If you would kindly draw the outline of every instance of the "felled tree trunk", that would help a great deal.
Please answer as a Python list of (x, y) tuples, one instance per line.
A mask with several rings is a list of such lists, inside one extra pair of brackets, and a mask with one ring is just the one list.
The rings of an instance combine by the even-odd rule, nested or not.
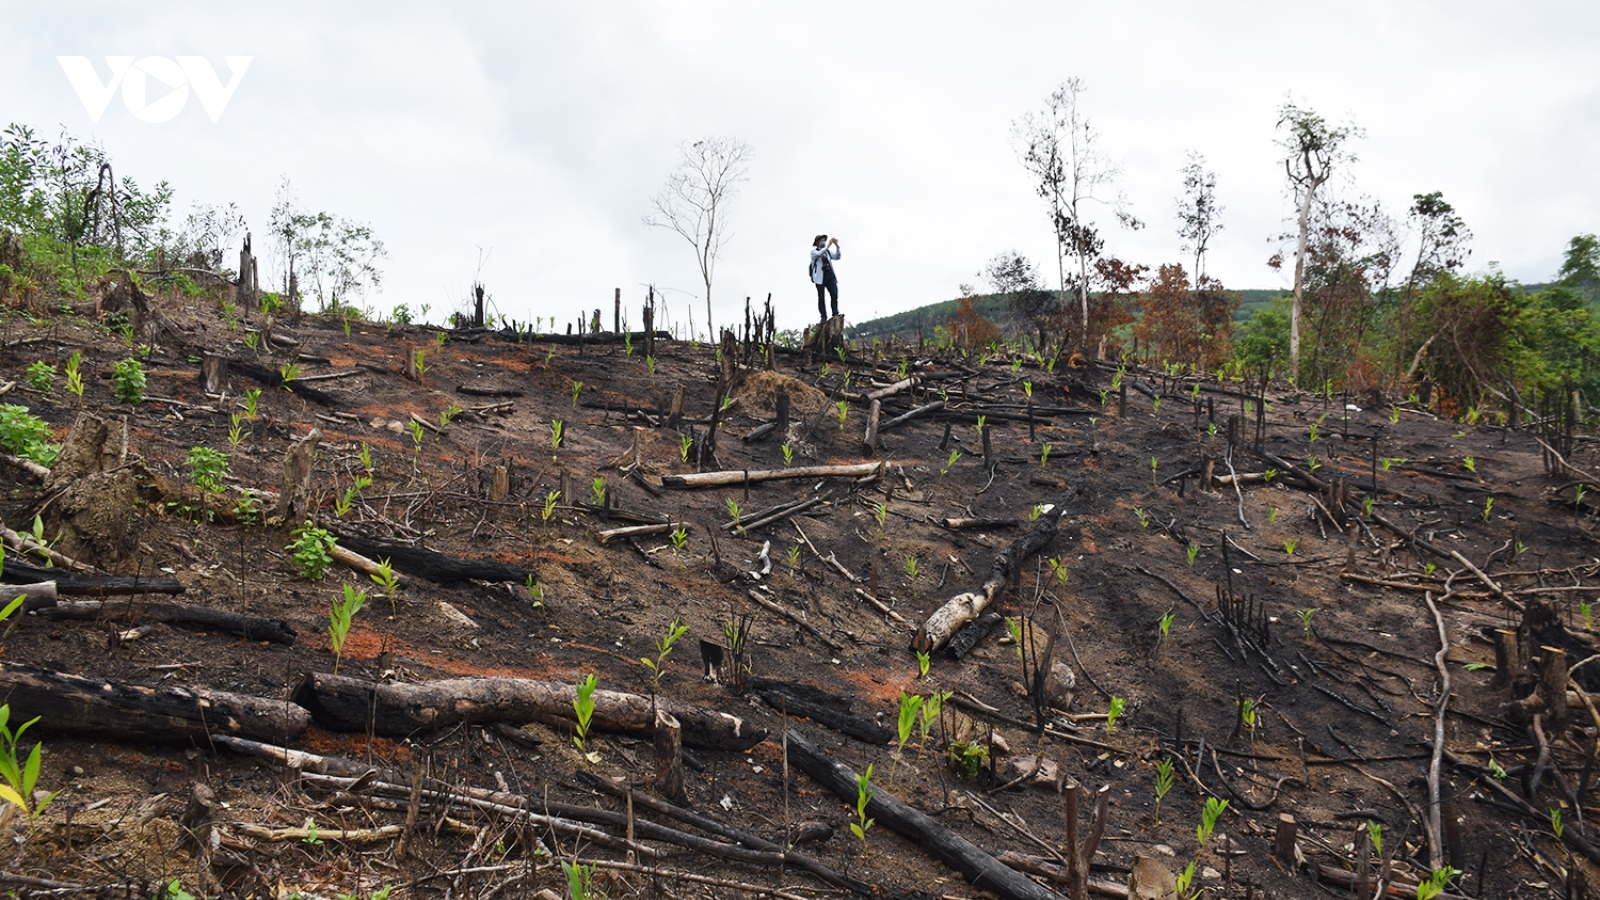
[(882, 474), (883, 463), (861, 463), (863, 464), (802, 466), (783, 469), (769, 470), (730, 471), (664, 475), (661, 480), (664, 487), (694, 488), (709, 487), (787, 479), (805, 479), (825, 477), (864, 477)]
[(312, 721), (309, 712), (289, 702), (200, 688), (154, 687), (105, 681), (14, 663), (0, 663), (0, 693), (10, 705), (12, 720), (20, 722), (39, 717), (40, 732), (139, 742), (204, 744), (210, 734), (229, 734), (256, 740), (282, 743), (299, 737)]
[[(1006, 900), (1062, 900), (1058, 895), (998, 861), (991, 855), (921, 812), (904, 804), (875, 785), (875, 789), (866, 811), (870, 817), (906, 838), (946, 864), (958, 870), (971, 884)], [(849, 767), (829, 757), (796, 730), (791, 729), (786, 735), (790, 758), (801, 770), (845, 801), (853, 803), (859, 794), (856, 774)]]
[(1034, 527), (1023, 537), (1009, 545), (996, 555), (988, 578), (978, 591), (962, 593), (952, 598), (930, 615), (913, 637), (912, 648), (919, 652), (930, 653), (950, 640), (960, 628), (977, 618), (996, 598), (1017, 566), (1029, 556), (1041, 550), (1054, 536), (1067, 504), (1082, 487), (1080, 481), (1070, 486), (1053, 503), (1050, 511), (1041, 515)]
[[(521, 724), (534, 721), (559, 724), (573, 723), (576, 692), (573, 685), (527, 679), (493, 677), (449, 679), (413, 684), (377, 683), (344, 676), (310, 673), (295, 690), (292, 700), (309, 709), (318, 725), (340, 732), (372, 732), (397, 737), (445, 728), (461, 723), (476, 724), (494, 722)], [(714, 749), (746, 750), (765, 740), (766, 730), (736, 716), (658, 698), (655, 706), (679, 720), (685, 745)], [(597, 730), (652, 735), (656, 725), (650, 697), (597, 689), (592, 724)]]

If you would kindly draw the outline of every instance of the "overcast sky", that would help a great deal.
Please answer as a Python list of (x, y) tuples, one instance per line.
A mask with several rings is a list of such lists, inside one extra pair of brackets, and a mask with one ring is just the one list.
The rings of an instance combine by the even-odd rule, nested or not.
[[(816, 311), (803, 266), (811, 236), (823, 231), (841, 238), (842, 309), (854, 322), (952, 297), (994, 254), (1014, 247), (1054, 272), (1051, 226), (1012, 145), (1011, 124), (1069, 76), (1087, 84), (1082, 104), (1123, 173), (1122, 188), (1147, 229), (1120, 232), (1105, 215), (1108, 253), (1150, 264), (1181, 259), (1173, 212), (1186, 150), (1200, 151), (1214, 171), (1226, 230), (1214, 241), (1207, 269), (1231, 287), (1281, 287), (1284, 279), (1265, 265), (1291, 212), (1275, 140), (1276, 111), (1286, 97), (1366, 130), (1345, 192), (1371, 195), (1401, 215), (1415, 193), (1441, 190), (1475, 233), (1471, 269), (1495, 263), (1519, 281), (1547, 280), (1571, 235), (1600, 230), (1600, 3), (1092, 3), (1058, 2), (769, 4), (748, 2), (129, 4), (59, 4), (0, 0), (0, 119), (103, 143), (122, 175), (174, 184), (179, 218), (191, 203), (238, 203), (260, 236), (280, 177), (289, 177), (300, 205), (369, 223), (391, 251), (377, 308), (430, 303), (434, 322), (463, 302), (478, 266), (500, 312), (521, 319), (606, 307), (617, 286), (635, 310), (648, 282), (669, 290), (673, 320), (683, 323), (691, 300), (703, 329), (703, 289), (687, 242), (640, 222), (687, 141), (711, 135), (739, 137), (755, 151), (713, 289), (720, 324), (749, 296), (775, 298), (781, 327), (801, 327)], [(111, 56), (205, 56), (226, 83), (225, 55), (254, 58), (216, 124), (193, 96), (170, 122), (140, 122), (119, 93), (94, 124), (56, 57), (88, 56), (103, 79)]]

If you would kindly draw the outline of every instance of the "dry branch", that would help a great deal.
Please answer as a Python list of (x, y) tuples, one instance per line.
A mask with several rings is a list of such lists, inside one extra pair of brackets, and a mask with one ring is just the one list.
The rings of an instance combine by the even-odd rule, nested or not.
[[(443, 729), (459, 723), (478, 724), (497, 722), (520, 724), (535, 721), (560, 724), (573, 723), (576, 692), (572, 685), (528, 679), (496, 677), (447, 679), (413, 684), (380, 683), (322, 673), (309, 673), (296, 689), (292, 699), (309, 709), (318, 724), (330, 730), (400, 736)], [(655, 702), (681, 722), (685, 745), (704, 748), (745, 750), (765, 740), (766, 730), (736, 716), (660, 698)], [(593, 726), (600, 730), (650, 735), (654, 726), (654, 713), (650, 697), (613, 691), (596, 690)]]
[(57, 619), (94, 620), (102, 618), (132, 619), (198, 627), (242, 636), (249, 640), (291, 645), (298, 634), (285, 619), (235, 613), (213, 608), (165, 602), (137, 600), (89, 600), (35, 605), (30, 601), (29, 606), (41, 617)]

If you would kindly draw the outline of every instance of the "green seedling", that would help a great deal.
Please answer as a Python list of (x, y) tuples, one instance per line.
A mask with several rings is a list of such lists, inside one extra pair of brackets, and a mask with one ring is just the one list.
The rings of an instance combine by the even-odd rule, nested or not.
[(1155, 798), (1154, 821), (1159, 824), (1161, 802), (1174, 785), (1174, 767), (1170, 758), (1164, 758), (1156, 763)]
[(1023, 637), (1022, 622), (1018, 619), (1011, 617), (1006, 617), (1005, 622), (1008, 632), (1015, 647), (1016, 654), (1019, 659), (1023, 659)]
[(681, 435), (679, 443), (680, 457), (682, 462), (686, 464), (689, 456), (689, 453), (693, 445), (693, 438), (687, 435)]
[(1278, 507), (1272, 507), (1269, 511), (1269, 525), (1274, 524), (1279, 512)]
[(1124, 713), (1126, 705), (1125, 698), (1114, 695), (1110, 698), (1106, 720), (1106, 733), (1109, 737), (1114, 731), (1117, 722)]
[(1371, 495), (1363, 499), (1363, 512), (1366, 517), (1371, 518), (1375, 505), (1375, 500)]
[(244, 343), (247, 349), (253, 353), (259, 354), (260, 344), (260, 333), (251, 331), (244, 336)]
[(1193, 568), (1200, 549), (1200, 545), (1196, 543), (1190, 543), (1187, 548), (1186, 555), (1189, 568)]
[(1475, 459), (1473, 456), (1465, 456), (1463, 459), (1463, 467), (1469, 472), (1475, 475), (1477, 474)]
[(335, 545), (335, 538), (326, 530), (317, 526), (308, 518), (302, 526), (294, 530), (291, 542), (285, 549), (292, 552), (291, 558), (297, 567), (299, 576), (308, 581), (316, 581), (321, 579), (332, 561), (331, 553)]
[(1309, 443), (1314, 443), (1318, 440), (1319, 434), (1319, 423), (1313, 422), (1309, 427)]
[(1383, 854), (1383, 848), (1382, 825), (1374, 821), (1367, 821), (1366, 826), (1367, 834), (1376, 855), (1381, 858)]
[(57, 374), (55, 367), (43, 361), (39, 360), (29, 365), (25, 371), (25, 378), (30, 387), (45, 394), (53, 393), (55, 378)]
[(1197, 836), (1198, 842), (1202, 847), (1212, 834), (1221, 815), (1229, 807), (1229, 801), (1219, 799), (1215, 797), (1208, 797), (1202, 812), (1202, 819), (1197, 828)]
[(727, 512), (732, 520), (735, 531), (741, 531), (742, 507), (736, 498), (730, 497), (725, 498), (725, 507)]
[(1050, 443), (1046, 443), (1042, 446), (1040, 458), (1041, 472), (1045, 467), (1052, 450), (1052, 446)]
[(607, 488), (604, 476), (596, 476), (591, 483), (591, 505), (598, 507), (606, 506)]
[(19, 758), (18, 745), (27, 729), (40, 720), (37, 716), (19, 726), (14, 732), (9, 728), (10, 704), (0, 705), (0, 779), (0, 799), (14, 806), (32, 821), (36, 819), (60, 792), (53, 792), (35, 804), (34, 796), (41, 765), (42, 743), (36, 742), (25, 758)]
[(1152, 483), (1154, 487), (1157, 483), (1158, 458), (1152, 455), (1150, 462), (1150, 467), (1152, 475)]
[(574, 861), (561, 860), (561, 866), (569, 887), (569, 900), (595, 900), (597, 894), (592, 883), (595, 870), (595, 865), (587, 865)]
[(537, 579), (530, 573), (526, 577), (524, 586), (529, 598), (530, 607), (537, 609), (543, 608), (546, 594), (541, 581)]
[(385, 558), (377, 563), (378, 572), (369, 574), (369, 578), (383, 590), (385, 598), (391, 603), (391, 613), (394, 614), (397, 610), (396, 598), (399, 585), (399, 580), (393, 569), (390, 558)]
[(542, 524), (548, 529), (549, 522), (553, 518), (560, 495), (560, 491), (556, 490), (551, 490), (547, 495), (542, 505), (540, 512)]
[(112, 365), (113, 396), (120, 402), (137, 405), (143, 401), (146, 384), (146, 376), (142, 363), (135, 358), (128, 358)]
[(1252, 742), (1258, 722), (1258, 709), (1257, 702), (1251, 698), (1245, 697), (1238, 700), (1238, 709), (1241, 722), (1250, 730)]
[[(292, 383), (298, 378), (300, 371), (300, 366), (296, 363), (292, 361), (285, 363), (280, 369), (280, 373), (281, 385), (286, 392), (293, 393)], [(419, 373), (421, 370), (421, 366), (419, 361)]]
[(925, 700), (923, 696), (915, 694), (908, 694), (901, 690), (900, 697), (899, 713), (897, 721), (897, 750), (893, 760), (889, 782), (892, 785), (896, 768), (903, 755), (905, 747), (916, 723), (918, 714)]
[(1028, 521), (1035, 522), (1044, 514), (1046, 507), (1043, 503), (1037, 504), (1030, 508), (1028, 515)]
[(1161, 399), (1159, 396), (1152, 398), (1152, 417), (1154, 418), (1159, 416), (1159, 411), (1161, 403)]
[(941, 477), (947, 474), (950, 469), (953, 468), (962, 456), (961, 451), (952, 449), (950, 452), (945, 466), (940, 468), (940, 473)]
[(785, 442), (781, 447), (785, 467), (791, 467), (793, 462), (794, 449), (791, 442)]
[(1398, 405), (1391, 408), (1390, 420), (1391, 424), (1396, 424), (1399, 422), (1401, 415), (1401, 409)]
[(1581, 599), (1579, 601), (1579, 608), (1584, 624), (1586, 630), (1593, 630), (1593, 620), (1592, 615), (1593, 609), (1593, 605), (1592, 601)]
[(848, 403), (844, 400), (840, 400), (836, 402), (839, 427), (841, 431), (845, 429), (848, 413)]
[(800, 544), (796, 543), (791, 545), (788, 549), (787, 554), (787, 560), (790, 577), (794, 577), (798, 567), (800, 555)]
[(575, 715), (575, 727), (572, 739), (575, 746), (587, 762), (589, 755), (587, 745), (595, 704), (594, 695), (598, 682), (597, 677), (592, 673), (576, 685), (576, 694), (573, 704)]
[(1482, 521), (1486, 524), (1490, 523), (1492, 516), (1492, 511), (1495, 499), (1491, 496), (1485, 498), (1484, 505), (1481, 514)]
[(1198, 859), (1190, 861), (1184, 870), (1175, 876), (1175, 886), (1176, 896), (1182, 900), (1196, 900), (1201, 892), (1189, 893), (1195, 875)]
[(672, 543), (674, 558), (678, 561), (680, 568), (684, 566), (683, 557), (687, 544), (687, 528), (680, 526), (670, 532), (670, 538)]
[(563, 441), (564, 427), (564, 421), (557, 419), (552, 419), (550, 427), (550, 442), (552, 449), (552, 460), (555, 462)]
[(1068, 583), (1070, 575), (1068, 568), (1059, 557), (1052, 557), (1047, 559), (1047, 563), (1050, 565), (1053, 575), (1059, 584), (1064, 586)]
[(259, 399), (261, 395), (261, 390), (257, 388), (250, 388), (245, 393), (245, 418), (249, 421), (253, 422), (257, 419), (259, 412)]
[(989, 758), (989, 747), (983, 743), (962, 741), (951, 741), (945, 754), (954, 766), (958, 776), (966, 780), (975, 778)]
[(919, 573), (919, 566), (916, 556), (911, 555), (906, 557), (904, 565), (904, 570), (910, 580), (913, 596), (915, 599), (917, 592), (916, 580)]
[(583, 382), (574, 380), (572, 385), (571, 394), (571, 400), (572, 408), (576, 409), (581, 391), (583, 386)]
[(920, 762), (924, 750), (928, 744), (934, 723), (938, 721), (943, 704), (954, 692), (933, 692), (927, 696), (921, 707), (918, 720), (919, 749), (918, 756)]
[(881, 535), (885, 531), (886, 527), (887, 508), (885, 503), (880, 503), (875, 504), (873, 514), (874, 519), (878, 526)]
[(445, 410), (441, 411), (439, 422), (441, 431), (447, 428), (451, 421), (464, 410), (453, 404), (449, 404)]
[(195, 487), (206, 494), (222, 492), (225, 488), (223, 483), (229, 472), (228, 457), (221, 452), (210, 447), (196, 446), (189, 449), (187, 460), (192, 482)]
[(1140, 524), (1141, 528), (1148, 528), (1149, 524), (1149, 517), (1146, 511), (1141, 507), (1134, 507), (1133, 510)]
[(927, 678), (931, 667), (931, 654), (920, 651), (914, 651), (918, 669), (918, 679), (923, 680)]
[(1293, 556), (1298, 545), (1297, 541), (1293, 539), (1283, 541), (1283, 549), (1286, 555)]
[(1278, 475), (1278, 471), (1273, 468), (1267, 468), (1263, 474), (1263, 482), (1268, 485), (1270, 485), (1274, 478)]
[(68, 391), (75, 395), (81, 404), (85, 387), (79, 367), (81, 360), (81, 352), (73, 351), (66, 363), (65, 370)]
[(237, 413), (232, 413), (230, 417), (230, 423), (228, 437), (231, 453), (236, 453), (243, 440), (249, 433), (243, 426), (243, 418)]
[[(1429, 876), (1418, 883), (1415, 895), (1418, 900), (1433, 900), (1440, 895), (1452, 880), (1461, 875), (1461, 871), (1447, 865), (1440, 869), (1431, 872)], [(1559, 819), (1559, 811), (1552, 810), (1554, 818)], [(1557, 837), (1561, 837), (1558, 830)]]
[(1488, 766), (1491, 776), (1500, 782), (1504, 782), (1509, 773), (1491, 756), (1488, 761)]
[(330, 613), (330, 622), (328, 630), (330, 647), (336, 658), (334, 673), (337, 675), (342, 659), (342, 651), (355, 614), (361, 609), (367, 598), (365, 590), (356, 590), (349, 584), (342, 585), (343, 599), (333, 601)]
[(1174, 612), (1170, 611), (1161, 616), (1158, 621), (1159, 637), (1159, 642), (1163, 643), (1168, 639), (1175, 616)]
[(1313, 473), (1322, 467), (1322, 465), (1315, 455), (1309, 455), (1307, 458), (1307, 467), (1308, 471)]
[(424, 439), (424, 431), (422, 425), (414, 419), (407, 422), (408, 429), (413, 441), (414, 452), (414, 456), (419, 455)]
[(1318, 609), (1314, 607), (1307, 607), (1294, 610), (1297, 616), (1301, 622), (1303, 627), (1303, 635), (1304, 639), (1309, 640), (1311, 635), (1312, 619)]
[(865, 771), (856, 775), (858, 792), (855, 807), (857, 820), (850, 823), (850, 830), (861, 842), (863, 854), (867, 849), (867, 833), (876, 821), (866, 815), (867, 807), (877, 790), (871, 783), (873, 765), (869, 764)]
[(660, 681), (664, 674), (665, 660), (672, 650), (677, 641), (687, 633), (689, 627), (681, 622), (681, 618), (675, 617), (655, 640), (656, 658), (641, 657), (641, 663), (650, 671), (652, 680), (652, 695), (658, 691)]
[(1431, 577), (1437, 569), (1437, 564), (1430, 562), (1425, 562), (1422, 567), (1425, 576)]

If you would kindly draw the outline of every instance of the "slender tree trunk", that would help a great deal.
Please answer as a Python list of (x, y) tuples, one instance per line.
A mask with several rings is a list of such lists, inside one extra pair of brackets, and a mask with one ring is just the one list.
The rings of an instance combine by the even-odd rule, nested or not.
[(1299, 375), (1300, 347), (1300, 323), (1302, 315), (1304, 261), (1309, 238), (1309, 219), (1315, 190), (1325, 179), (1327, 175), (1317, 175), (1309, 171), (1302, 183), (1304, 189), (1298, 217), (1298, 237), (1295, 261), (1293, 300), (1291, 312), (1290, 353), (1291, 370), (1296, 379)]

